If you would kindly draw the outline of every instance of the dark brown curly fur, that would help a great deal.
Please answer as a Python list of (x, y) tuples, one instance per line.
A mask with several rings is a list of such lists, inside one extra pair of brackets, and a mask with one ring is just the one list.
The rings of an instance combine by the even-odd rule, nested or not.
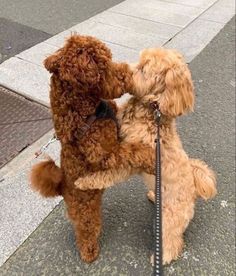
[[(98, 238), (100, 234), (102, 221), (101, 216), (101, 205), (103, 190), (92, 190), (82, 191), (75, 187), (74, 183), (78, 178), (94, 171), (106, 169), (111, 167), (122, 166), (144, 167), (149, 174), (154, 172), (154, 160), (150, 158), (143, 160), (142, 156), (152, 156), (153, 149), (143, 145), (132, 145), (120, 143), (116, 123), (111, 119), (102, 119), (96, 120), (82, 138), (80, 133), (81, 127), (85, 125), (88, 116), (95, 113), (96, 108), (102, 99), (111, 99), (120, 97), (124, 93), (132, 88), (132, 74), (127, 64), (120, 64), (112, 62), (112, 54), (105, 44), (94, 38), (85, 36), (74, 35), (66, 42), (65, 46), (46, 59), (44, 64), (48, 71), (52, 73), (50, 97), (54, 126), (57, 136), (61, 143), (61, 169), (51, 160), (38, 164), (32, 169), (31, 176), (32, 185), (44, 196), (53, 196), (61, 194), (64, 198), (69, 216), (73, 223), (75, 230), (77, 243), (83, 261), (92, 262), (98, 255), (99, 251)], [(115, 104), (110, 102), (111, 106), (116, 110)]]

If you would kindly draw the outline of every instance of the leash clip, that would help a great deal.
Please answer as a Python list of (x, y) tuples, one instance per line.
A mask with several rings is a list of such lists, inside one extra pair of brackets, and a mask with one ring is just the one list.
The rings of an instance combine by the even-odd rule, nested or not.
[(48, 142), (39, 149), (39, 151), (35, 152), (35, 158), (38, 158), (49, 146), (49, 145), (53, 143), (57, 140), (58, 140), (55, 133), (54, 132), (53, 137), (50, 138)]
[(158, 102), (154, 101), (156, 102), (151, 102), (150, 105), (154, 112), (154, 116), (157, 124), (159, 125), (160, 123), (161, 117), (161, 113), (160, 111)]

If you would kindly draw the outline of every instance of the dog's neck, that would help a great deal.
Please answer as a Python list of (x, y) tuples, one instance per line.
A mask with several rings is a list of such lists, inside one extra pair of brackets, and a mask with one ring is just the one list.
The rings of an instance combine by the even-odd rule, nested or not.
[[(144, 109), (145, 111), (145, 116), (148, 116), (149, 120), (156, 122), (155, 121), (155, 117), (153, 108), (151, 106), (152, 101), (155, 102), (156, 102), (156, 98), (153, 98), (153, 100), (149, 97), (133, 97), (132, 100), (134, 101), (134, 105), (138, 108)], [(161, 114), (160, 125), (163, 125), (168, 126), (172, 125), (176, 118), (168, 116), (162, 113)]]

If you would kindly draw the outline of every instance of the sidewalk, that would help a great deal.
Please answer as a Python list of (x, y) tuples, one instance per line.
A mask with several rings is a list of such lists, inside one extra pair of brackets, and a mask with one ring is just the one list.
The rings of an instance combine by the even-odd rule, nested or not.
[(42, 66), (42, 62), (46, 55), (50, 54), (63, 45), (65, 38), (69, 36), (74, 32), (96, 36), (105, 42), (111, 49), (115, 60), (124, 60), (132, 62), (137, 60), (139, 51), (146, 47), (155, 47), (163, 45), (167, 47), (176, 48), (185, 54), (188, 63), (200, 52), (234, 15), (234, 0), (192, 0), (188, 1), (184, 0), (179, 1), (175, 0), (166, 1), (148, 0), (126, 0), (119, 4), (53, 37), (13, 57), (1, 64), (0, 69), (0, 84), (9, 88), (29, 98), (46, 105), (49, 104), (48, 92), (49, 74)]
[[(194, 59), (233, 15), (233, 1), (190, 1), (180, 0), (177, 5), (175, 0), (165, 1), (132, 1), (128, 0), (70, 29), (4, 62), (0, 67), (0, 83), (38, 102), (48, 105), (48, 75), (42, 67), (41, 62), (44, 56), (60, 46), (65, 36), (74, 30), (95, 35), (106, 41), (114, 53), (116, 59), (132, 61), (136, 60), (140, 49), (158, 44), (168, 47), (176, 47), (183, 51), (187, 57), (194, 77), (197, 95), (196, 113), (181, 120), (180, 129), (186, 149), (190, 155), (205, 159), (218, 172), (219, 196), (210, 203), (199, 202), (194, 219), (186, 234), (187, 245), (183, 258), (166, 268), (166, 275), (233, 275), (234, 267), (233, 236), (234, 218), (233, 214), (234, 194), (232, 165), (234, 161), (233, 151), (234, 147), (234, 122), (231, 115), (234, 111), (234, 67), (233, 60), (234, 44), (233, 19), (199, 56)], [(32, 275), (32, 271), (37, 275), (108, 275), (152, 275), (149, 260), (153, 242), (152, 229), (153, 206), (146, 199), (143, 187), (139, 179), (131, 179), (129, 184), (122, 185), (107, 191), (104, 202), (104, 233), (101, 241), (102, 251), (99, 260), (90, 266), (80, 262), (74, 243), (73, 231), (65, 216), (62, 202), (50, 213), (60, 200), (43, 200), (29, 190), (27, 178), (28, 171), (33, 162), (33, 152), (49, 138), (48, 134), (16, 158), (7, 166), (0, 170), (0, 178), (4, 179), (0, 184), (0, 192), (2, 199), (0, 205), (2, 223), (0, 227), (0, 247), (3, 251), (0, 257), (1, 264), (0, 275)], [(48, 151), (54, 158), (58, 157), (59, 145), (55, 143)], [(176, 13), (180, 16), (174, 17), (172, 25), (163, 23)], [(138, 2), (142, 9), (136, 9), (134, 3)], [(162, 18), (162, 22), (156, 22), (157, 18)], [(207, 25), (210, 32), (204, 31)]]

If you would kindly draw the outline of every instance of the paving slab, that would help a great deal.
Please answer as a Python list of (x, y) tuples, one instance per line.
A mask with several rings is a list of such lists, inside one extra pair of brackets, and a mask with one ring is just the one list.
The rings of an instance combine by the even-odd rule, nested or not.
[(201, 17), (201, 19), (210, 20), (215, 22), (226, 23), (234, 16), (235, 12), (235, 1), (227, 0), (219, 0), (209, 9), (206, 11), (204, 13)]
[[(191, 60), (199, 54), (203, 49), (220, 30), (224, 27), (223, 23), (214, 22), (205, 20), (202, 20), (200, 16), (194, 22), (181, 32), (179, 33), (168, 42), (165, 45), (166, 48), (174, 48), (178, 50), (183, 53), (187, 62), (191, 62)], [(202, 31), (206, 29), (208, 31)]]
[(50, 111), (46, 108), (35, 103), (31, 102), (20, 96), (0, 86), (0, 146), (1, 150), (0, 161), (0, 168), (12, 159), (24, 149), (34, 142), (47, 132), (52, 128), (52, 124)]
[(109, 42), (105, 42), (106, 45), (111, 49), (113, 58), (114, 61), (123, 62), (125, 61), (128, 62), (132, 63), (137, 61), (139, 56), (139, 51), (131, 49), (121, 45), (117, 45)]
[(4, 18), (0, 18), (0, 38), (1, 36), (0, 43), (0, 63), (7, 59), (40, 42), (45, 40), (52, 36), (45, 32), (37, 30), (32, 28), (12, 21)]
[(41, 30), (48, 33), (53, 35), (57, 33), (65, 30), (76, 24), (85, 20), (92, 16), (117, 4), (118, 3), (122, 2), (122, 0), (88, 0), (84, 1), (72, 0), (66, 2), (63, 0), (50, 0), (44, 1), (20, 0), (22, 1), (14, 0), (9, 1), (7, 0), (0, 0), (0, 16), (31, 27), (35, 29)]
[(73, 26), (71, 29), (63, 31), (56, 35), (44, 41), (44, 43), (58, 47), (62, 47), (65, 41), (65, 39), (69, 38), (75, 31), (73, 30)]
[(195, 20), (188, 26), (171, 39), (170, 41), (165, 44), (165, 47), (171, 48), (175, 48), (182, 52), (185, 56), (187, 62), (191, 62), (192, 59), (197, 56), (212, 39), (224, 26), (235, 14), (235, 3), (231, 0), (219, 0), (214, 3), (203, 13)]
[(144, 1), (140, 0), (128, 0), (129, 2), (137, 5), (142, 9), (143, 7), (147, 7), (151, 8), (155, 10), (163, 11), (175, 14), (192, 16), (196, 17), (200, 15), (204, 10), (204, 8), (196, 7), (174, 3), (169, 2), (165, 1), (151, 0)]
[(42, 67), (32, 63), (23, 60), (16, 57), (13, 57), (1, 64), (0, 69), (0, 84), (28, 98), (33, 100), (37, 99), (37, 102), (41, 103), (48, 106), (49, 100), (49, 93), (48, 95), (49, 87), (49, 80), (50, 76), (48, 72)]
[[(37, 194), (32, 192), (29, 186), (29, 171), (32, 165), (39, 160), (34, 158), (34, 153), (40, 149), (52, 136), (53, 131), (50, 131), (36, 142), (21, 153), (0, 170), (0, 193), (1, 197), (0, 204), (0, 215), (1, 219), (0, 228), (0, 264), (1, 266), (37, 227), (56, 205), (60, 202), (61, 198), (59, 197), (55, 199), (43, 199)], [(59, 157), (60, 144), (56, 142), (49, 147), (48, 152), (56, 161)]]
[(146, 47), (150, 47), (159, 46), (163, 44), (167, 39), (162, 37), (145, 34), (137, 33), (132, 30), (132, 31), (128, 28), (124, 28), (107, 24), (100, 23), (96, 20), (96, 16), (95, 19), (90, 19), (72, 27), (68, 30), (57, 35), (45, 41), (45, 43), (59, 47), (63, 45), (66, 38), (68, 38), (71, 34), (75, 33), (87, 35), (95, 36), (107, 43), (113, 44), (118, 46), (122, 46), (132, 50), (138, 51)]
[(118, 45), (124, 46), (134, 50), (139, 51), (146, 47), (156, 47), (160, 46), (165, 43), (167, 39), (152, 35), (137, 33), (133, 30), (128, 29), (110, 25), (99, 23), (91, 19), (72, 27), (70, 30), (77, 32), (80, 34), (95, 36), (103, 41), (112, 43)]
[[(66, 32), (65, 37), (54, 38), (54, 36), (51, 41), (46, 41), (47, 43), (42, 43), (31, 48), (21, 53), (15, 57), (11, 58), (3, 63), (0, 68), (0, 83), (5, 86), (30, 99), (35, 100), (40, 103), (46, 106), (49, 106), (49, 91), (50, 75), (44, 67), (42, 63), (44, 59), (50, 52), (53, 52), (59, 47), (48, 44), (49, 43), (56, 44), (61, 41), (63, 41), (70, 36), (71, 32)], [(123, 61), (134, 62), (138, 59), (139, 53), (138, 51), (121, 46), (110, 43), (106, 43), (112, 50), (114, 61)], [(123, 97), (119, 102), (123, 101)]]
[(217, 2), (217, 0), (162, 0), (160, 1), (166, 2), (180, 4), (188, 6), (190, 6), (202, 8), (206, 8), (210, 7), (213, 3)]
[(156, 22), (161, 23), (183, 27), (190, 23), (193, 19), (194, 21), (195, 16), (186, 15), (170, 12), (167, 9), (165, 10), (158, 9), (158, 4), (156, 5), (156, 9), (147, 5), (146, 5), (149, 1), (150, 0), (145, 1), (145, 6), (144, 5), (140, 7), (139, 6), (139, 5), (134, 2), (129, 2), (129, 0), (127, 0), (122, 3), (113, 7), (109, 10), (113, 12), (140, 18), (150, 20)]
[(46, 43), (42, 42), (16, 55), (16, 57), (25, 61), (29, 61), (27, 62), (32, 63), (39, 65), (39, 66), (43, 66), (43, 62), (46, 57), (55, 52), (58, 48), (58, 47), (50, 45)]
[(180, 27), (166, 24), (162, 24), (157, 22), (152, 21), (125, 15), (120, 14), (111, 12), (108, 10), (93, 17), (93, 20), (97, 22), (109, 25), (120, 27), (134, 31), (136, 33), (146, 34), (151, 35), (155, 37), (166, 38), (168, 39), (173, 36), (182, 29)]
[[(51, 45), (47, 43), (50, 43), (54, 44), (53, 40), (46, 43), (44, 42), (37, 45), (23, 52), (22, 52), (16, 56), (23, 60), (40, 66), (43, 67), (43, 62), (45, 58), (56, 51), (59, 47), (57, 46)], [(138, 59), (139, 51), (131, 49), (121, 45), (117, 45), (112, 43), (106, 42), (107, 46), (112, 50), (112, 53), (114, 60), (118, 61), (122, 61), (126, 60), (130, 62), (134, 62)], [(65, 39), (69, 37), (71, 35), (66, 34), (63, 38), (63, 45), (65, 40)], [(58, 43), (54, 43), (58, 45), (60, 44)]]
[[(230, 276), (235, 274), (235, 233), (235, 176), (234, 172), (235, 156), (235, 119), (233, 115), (235, 111), (235, 27), (234, 20), (232, 20), (201, 53), (190, 65), (196, 89), (196, 104), (195, 113), (178, 120), (178, 127), (186, 150), (191, 157), (204, 159), (217, 172), (218, 195), (215, 199), (209, 202), (198, 201), (194, 218), (187, 230), (185, 235), (186, 245), (184, 253), (180, 259), (165, 268), (164, 275), (199, 275), (208, 276), (223, 275)], [(152, 228), (154, 209), (153, 205), (147, 200), (144, 187), (139, 178), (132, 178), (127, 182), (106, 191), (103, 203), (104, 224), (101, 242), (101, 253), (99, 259), (90, 265), (82, 263), (76, 250), (73, 230), (66, 218), (63, 202), (57, 207), (22, 245), (5, 263), (0, 269), (0, 275), (8, 275), (39, 275), (108, 275), (128, 275), (135, 276), (152, 275), (152, 269), (149, 262), (149, 258), (154, 246)]]
[[(216, 7), (212, 6), (216, 1), (210, 1), (198, 0), (194, 2), (190, 0), (188, 5), (184, 0), (177, 4), (175, 0), (169, 1), (156, 1), (152, 0), (142, 1), (127, 0), (110, 9), (68, 29), (25, 51), (18, 54), (13, 58), (3, 63), (0, 67), (0, 84), (9, 88), (27, 97), (45, 105), (49, 105), (48, 86), (49, 88), (49, 74), (43, 67), (42, 62), (46, 56), (64, 44), (65, 39), (69, 37), (74, 33), (88, 34), (98, 37), (110, 47), (113, 53), (113, 57), (115, 61), (137, 62), (138, 52), (144, 48), (163, 46), (177, 48), (183, 52), (187, 58), (188, 63), (192, 60), (219, 31), (223, 27), (225, 23), (214, 22), (203, 18), (202, 11), (208, 9), (209, 12)], [(226, 6), (233, 7), (232, 0), (228, 0)], [(51, 6), (51, 0), (47, 4)], [(175, 23), (172, 19), (177, 20)]]

